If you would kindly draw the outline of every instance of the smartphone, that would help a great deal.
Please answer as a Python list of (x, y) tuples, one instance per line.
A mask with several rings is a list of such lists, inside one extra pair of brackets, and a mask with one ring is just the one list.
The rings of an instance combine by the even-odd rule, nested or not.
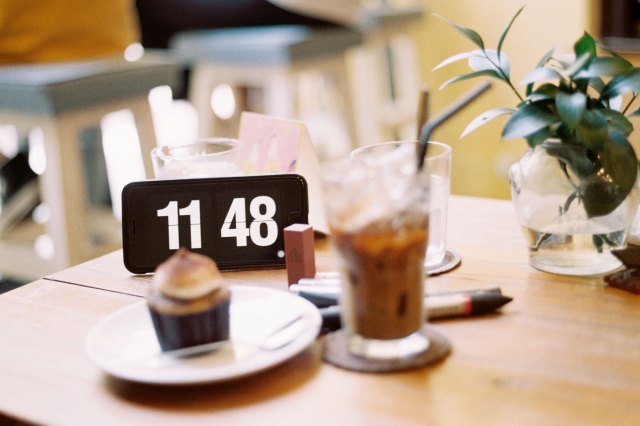
[(127, 184), (122, 190), (122, 228), (124, 265), (130, 271), (137, 274), (152, 272), (165, 260), (181, 247), (209, 256), (216, 262), (220, 270), (235, 270), (285, 267), (283, 229), (294, 223), (308, 223), (308, 195), (306, 179), (296, 174), (274, 174), (232, 177), (140, 181)]

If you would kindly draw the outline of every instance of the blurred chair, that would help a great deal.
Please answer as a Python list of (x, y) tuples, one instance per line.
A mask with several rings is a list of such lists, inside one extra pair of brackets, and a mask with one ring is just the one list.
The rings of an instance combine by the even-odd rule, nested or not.
[[(51, 250), (43, 257), (35, 256), (31, 247), (18, 246), (11, 237), (0, 239), (0, 269), (7, 275), (36, 278), (89, 259), (103, 253), (105, 238), (91, 232), (92, 225), (103, 225), (99, 220), (94, 221), (90, 216), (81, 140), (82, 133), (91, 128), (100, 128), (110, 113), (127, 110), (133, 115), (140, 146), (128, 147), (126, 154), (115, 160), (119, 165), (118, 171), (137, 178), (152, 176), (149, 152), (156, 143), (148, 95), (152, 88), (163, 85), (178, 86), (179, 82), (178, 68), (174, 63), (154, 61), (131, 62), (116, 59), (109, 60), (0, 67), (0, 125), (13, 125), (20, 135), (29, 137), (29, 153), (31, 165), (39, 174), (41, 198), (49, 213), (45, 228), (52, 244)], [(119, 141), (114, 143), (131, 144), (131, 140)], [(38, 163), (38, 153), (43, 154)], [(4, 255), (10, 250), (11, 256)]]
[[(260, 105), (241, 105), (248, 110), (284, 118), (301, 119), (309, 124), (314, 118), (304, 109), (305, 101), (301, 98), (305, 75), (314, 74), (326, 78), (320, 92), (313, 92), (315, 97), (332, 96), (333, 104), (329, 105), (329, 115), (343, 119), (346, 142), (351, 145), (357, 140), (356, 125), (347, 62), (347, 52), (362, 42), (362, 32), (343, 28), (315, 28), (293, 25), (281, 26), (255, 27), (191, 31), (179, 33), (172, 39), (169, 50), (175, 59), (188, 65), (191, 69), (189, 98), (199, 113), (199, 132), (201, 136), (220, 136), (221, 119), (217, 121), (211, 107), (212, 91), (221, 84), (252, 89), (260, 88)], [(322, 92), (332, 90), (333, 96)], [(312, 138), (318, 139), (311, 128)]]
[[(321, 158), (335, 156), (360, 145), (407, 137), (415, 132), (415, 115), (421, 85), (415, 44), (408, 33), (410, 27), (422, 21), (423, 9), (419, 6), (396, 7), (382, 4), (374, 8), (368, 9), (359, 28), (349, 29), (335, 27), (314, 29), (302, 26), (274, 26), (190, 31), (179, 33), (171, 40), (169, 53), (191, 70), (189, 98), (199, 114), (199, 132), (201, 136), (221, 135), (234, 136), (236, 122), (217, 118), (212, 109), (212, 91), (224, 83), (236, 88), (262, 88), (259, 105), (250, 102), (252, 94), (242, 93), (248, 101), (237, 108), (306, 121)], [(316, 121), (304, 97), (309, 92), (307, 99), (329, 98), (327, 121)], [(346, 132), (347, 144), (341, 152), (328, 145), (336, 143), (335, 133), (323, 135), (323, 126), (338, 124)], [(303, 79), (304, 75), (329, 76), (323, 80)], [(321, 83), (312, 88), (309, 82)]]

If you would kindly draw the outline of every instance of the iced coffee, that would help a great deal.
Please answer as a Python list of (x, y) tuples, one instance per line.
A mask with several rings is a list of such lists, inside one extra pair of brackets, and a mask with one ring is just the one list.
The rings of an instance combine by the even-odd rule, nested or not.
[(351, 327), (353, 332), (363, 337), (373, 339), (397, 339), (405, 337), (420, 329), (424, 320), (423, 303), (424, 257), (428, 238), (426, 218), (424, 214), (410, 213), (396, 219), (399, 223), (394, 223), (393, 219), (384, 219), (374, 222), (355, 232), (337, 230), (333, 233), (334, 243), (342, 258), (345, 284), (343, 286), (343, 307), (344, 323)]
[(348, 158), (331, 164), (325, 164), (323, 172), (323, 185), (332, 242), (341, 259), (342, 281), (341, 303), (343, 328), (347, 335), (349, 350), (352, 354), (373, 358), (399, 358), (425, 350), (429, 342), (419, 333), (425, 321), (423, 310), (425, 252), (428, 240), (428, 180), (421, 174), (415, 174), (415, 150), (396, 150), (390, 155), (376, 151), (369, 155)]

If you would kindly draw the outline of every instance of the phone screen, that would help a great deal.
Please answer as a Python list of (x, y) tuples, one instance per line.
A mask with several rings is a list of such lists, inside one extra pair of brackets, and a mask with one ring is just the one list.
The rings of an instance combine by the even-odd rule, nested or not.
[(308, 223), (308, 205), (306, 181), (301, 176), (294, 174), (221, 178), (162, 180), (135, 182), (125, 186), (122, 195), (123, 217), (123, 246), (125, 266), (131, 271), (137, 273), (151, 272), (180, 247), (204, 254), (214, 259), (221, 270), (285, 266), (283, 229), (293, 223)]

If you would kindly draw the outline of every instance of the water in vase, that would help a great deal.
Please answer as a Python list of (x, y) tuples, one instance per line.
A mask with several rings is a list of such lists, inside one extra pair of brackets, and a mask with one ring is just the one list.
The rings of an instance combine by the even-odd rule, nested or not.
[(621, 266), (621, 262), (610, 251), (624, 247), (626, 241), (627, 229), (619, 224), (608, 227), (593, 220), (576, 220), (548, 225), (540, 229), (523, 228), (529, 247), (530, 261), (531, 265), (543, 271), (562, 274), (579, 275), (591, 275), (609, 272)]

